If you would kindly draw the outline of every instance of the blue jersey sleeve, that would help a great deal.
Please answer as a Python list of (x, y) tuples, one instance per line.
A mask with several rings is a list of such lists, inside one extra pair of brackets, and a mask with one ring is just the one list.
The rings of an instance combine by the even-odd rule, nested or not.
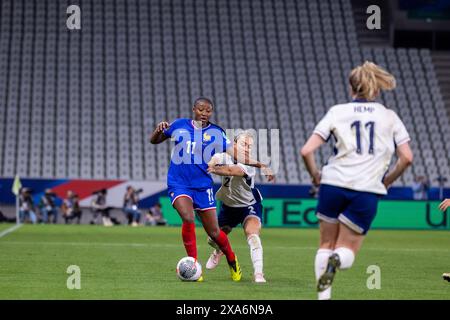
[(163, 130), (163, 133), (168, 137), (172, 137), (172, 135), (174, 131), (175, 130), (182, 127), (185, 119), (176, 119), (170, 124), (168, 128)]

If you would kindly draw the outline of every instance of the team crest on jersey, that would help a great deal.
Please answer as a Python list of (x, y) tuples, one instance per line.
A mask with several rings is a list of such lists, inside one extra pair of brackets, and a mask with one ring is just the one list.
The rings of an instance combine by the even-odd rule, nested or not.
[(170, 195), (172, 198), (174, 196), (174, 192), (171, 192)]
[(203, 135), (203, 141), (206, 142), (211, 141), (211, 136), (207, 134), (209, 133), (205, 132)]

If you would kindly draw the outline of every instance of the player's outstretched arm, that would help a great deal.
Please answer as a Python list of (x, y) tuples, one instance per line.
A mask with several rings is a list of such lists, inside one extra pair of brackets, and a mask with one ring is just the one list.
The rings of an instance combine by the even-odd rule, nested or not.
[(209, 166), (208, 168), (208, 172), (211, 173), (222, 176), (239, 176), (241, 177), (245, 175), (245, 173), (239, 166), (235, 165), (218, 165), (214, 166)]
[(312, 178), (312, 182), (316, 186), (320, 184), (320, 172), (316, 164), (315, 160), (314, 153), (321, 145), (325, 143), (323, 138), (316, 134), (312, 134), (311, 136), (302, 148), (300, 152), (304, 162), (307, 170)]
[(150, 143), (154, 144), (158, 144), (163, 142), (164, 141), (169, 138), (164, 134), (163, 130), (168, 128), (169, 127), (169, 123), (164, 121), (159, 123), (151, 135), (150, 139)]
[(236, 161), (243, 164), (254, 167), (261, 168), (267, 167), (267, 165), (263, 164), (260, 162), (251, 158), (249, 153), (243, 152), (235, 152), (240, 149), (236, 148), (234, 144), (231, 144), (226, 151), (227, 155), (228, 154)]
[(232, 144), (226, 151), (232, 158), (238, 162), (246, 165), (255, 167), (261, 169), (263, 173), (269, 181), (274, 181), (275, 179), (274, 173), (272, 171), (268, 166), (256, 160), (252, 159), (248, 153), (241, 153), (235, 154), (234, 150), (235, 150), (234, 146)]
[(398, 159), (394, 167), (391, 171), (386, 174), (383, 180), (383, 184), (388, 188), (397, 178), (401, 176), (407, 167), (411, 165), (413, 160), (413, 155), (409, 143), (405, 143), (397, 146), (396, 152)]
[(439, 208), (442, 211), (448, 210), (446, 209), (450, 207), (450, 198), (448, 199), (446, 199), (440, 203)]

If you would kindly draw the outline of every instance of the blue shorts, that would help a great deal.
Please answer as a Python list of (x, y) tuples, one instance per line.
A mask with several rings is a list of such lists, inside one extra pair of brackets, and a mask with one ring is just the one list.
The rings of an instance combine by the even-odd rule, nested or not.
[(316, 214), (319, 219), (331, 223), (336, 223), (341, 222), (351, 229), (360, 234), (366, 235), (376, 215), (378, 200), (380, 195), (374, 193), (358, 191), (324, 184), (320, 185), (318, 205)]
[(204, 211), (214, 209), (216, 209), (216, 205), (215, 196), (212, 188), (198, 188), (176, 187), (168, 187), (168, 193), (171, 200), (172, 205), (174, 204), (175, 200), (181, 197), (187, 197), (191, 199), (193, 203), (194, 209), (200, 211)]
[(261, 202), (256, 202), (256, 203), (247, 207), (229, 207), (222, 203), (218, 217), (218, 223), (220, 227), (227, 226), (233, 228), (240, 224), (244, 225), (245, 221), (250, 217), (257, 217), (262, 223), (262, 206)]

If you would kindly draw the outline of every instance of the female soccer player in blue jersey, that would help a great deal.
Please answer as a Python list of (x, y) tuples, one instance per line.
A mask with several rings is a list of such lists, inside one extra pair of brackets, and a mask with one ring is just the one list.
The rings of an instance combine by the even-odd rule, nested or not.
[[(412, 162), (413, 155), (409, 145), (409, 135), (404, 125), (396, 113), (375, 101), (381, 90), (391, 90), (395, 88), (395, 78), (385, 70), (370, 62), (366, 62), (351, 71), (349, 79), (353, 101), (350, 103), (333, 106), (317, 125), (312, 135), (303, 147), (301, 151), (305, 165), (312, 178), (315, 185), (320, 185), (317, 215), (320, 221), (320, 246), (315, 259), (315, 270), (319, 299), (330, 299), (332, 282), (337, 269), (347, 269), (351, 267), (358, 252), (375, 216), (379, 197), (387, 193), (387, 189), (404, 171)], [(332, 137), (335, 141), (334, 154), (320, 172), (317, 167), (314, 158), (314, 151)], [(393, 169), (388, 172), (389, 165), (394, 151), (398, 155), (398, 160)]]
[[(167, 178), (168, 191), (172, 204), (179, 214), (182, 220), (182, 237), (187, 254), (197, 260), (197, 253), (194, 210), (196, 210), (205, 230), (211, 239), (215, 241), (225, 255), (230, 269), (231, 276), (234, 281), (241, 281), (241, 272), (237, 258), (232, 249), (227, 236), (218, 226), (215, 198), (213, 191), (213, 181), (211, 176), (208, 172), (208, 162), (215, 153), (228, 152), (233, 155), (232, 143), (227, 138), (223, 129), (209, 121), (213, 111), (213, 104), (209, 99), (202, 97), (194, 101), (193, 112), (193, 119), (177, 119), (170, 124), (166, 122), (160, 122), (149, 140), (153, 144), (159, 144), (170, 137), (175, 143)], [(252, 160), (247, 156), (238, 157), (237, 161), (263, 169), (270, 182), (274, 178), (268, 167), (257, 161)]]

